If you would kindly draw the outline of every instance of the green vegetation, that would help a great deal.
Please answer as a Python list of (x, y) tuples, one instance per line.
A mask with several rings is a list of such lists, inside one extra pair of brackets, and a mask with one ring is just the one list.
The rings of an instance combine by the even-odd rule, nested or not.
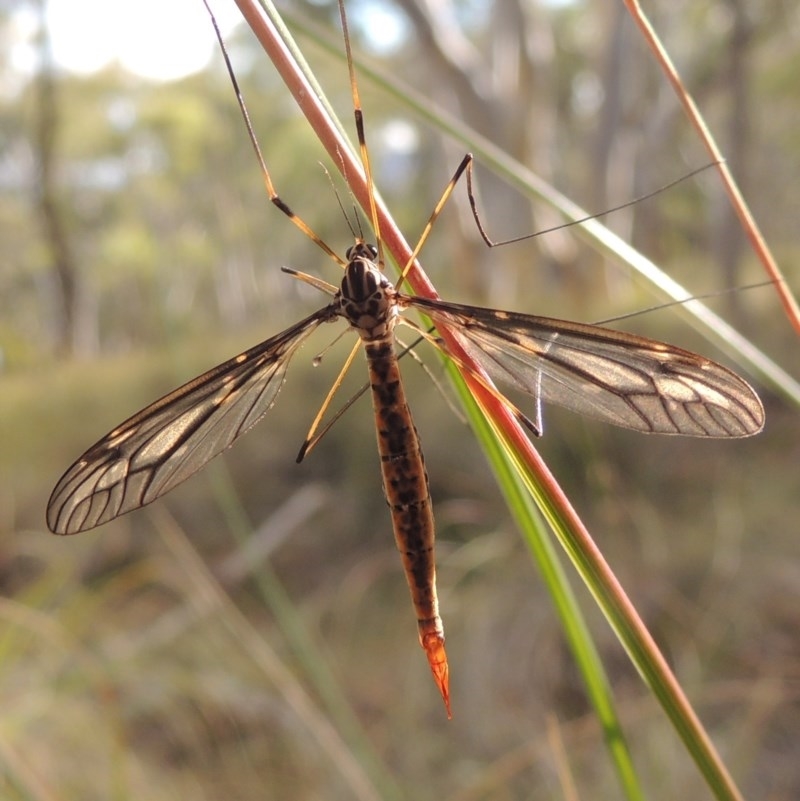
[[(290, 323), (320, 300), (278, 272), (283, 263), (335, 280), (336, 272), (267, 201), (219, 59), (206, 72), (156, 87), (113, 69), (85, 78), (58, 76), (57, 195), (79, 284), (72, 327), (60, 323), (56, 255), (37, 214), (35, 82), (3, 97), (0, 290), (0, 542), (3, 546), (0, 645), (0, 796), (10, 799), (325, 798), (555, 798), (567, 796), (562, 770), (570, 774), (581, 797), (620, 798), (619, 783), (552, 606), (477, 446), (415, 364), (405, 365), (436, 504), (440, 593), (452, 670), (454, 721), (447, 722), (420, 649), (381, 491), (368, 401), (357, 403), (300, 467), (293, 458), (347, 346), (338, 344), (315, 369), (310, 361), (332, 338), (324, 329), (296, 358), (274, 410), (235, 448), (162, 502), (86, 535), (56, 539), (43, 526), (47, 495), (63, 469), (92, 441), (159, 394)], [(792, 798), (800, 791), (798, 711), (791, 680), (797, 662), (797, 413), (763, 392), (769, 420), (764, 435), (738, 443), (645, 438), (545, 409), (546, 436), (537, 445), (635, 602), (747, 797)], [(534, 167), (555, 153), (545, 171), (586, 206), (602, 208), (658, 186), (704, 159), (672, 109), (667, 124), (653, 122), (664, 91), (635, 55), (626, 117), (601, 165), (590, 146), (607, 122), (600, 112), (568, 105), (601, 76), (602, 49), (575, 5), (536, 23), (554, 42), (552, 73), (530, 75), (524, 116), (537, 117), (542, 139), (523, 145)], [(424, 255), (426, 267), (448, 298), (592, 320), (648, 304), (628, 279), (564, 233), (488, 253), (453, 208), (446, 211)], [(788, 267), (795, 252), (796, 119), (789, 25), (769, 3), (748, 63), (751, 139), (742, 170), (750, 177), (744, 189)], [(250, 67), (238, 74), (279, 192), (338, 251), (351, 240), (319, 161), (328, 162), (270, 68), (241, 31), (231, 46)], [(720, 274), (714, 179), (709, 174), (619, 215), (610, 224), (633, 225), (632, 239), (699, 293), (758, 280), (751, 256), (740, 248), (731, 273)], [(640, 783), (649, 799), (711, 798), (696, 768), (580, 585), (575, 587), (610, 682)], [(402, 112), (367, 83), (361, 88), (380, 186), (413, 239), (458, 160), (434, 132), (420, 125), (418, 150), (409, 157), (391, 150), (383, 135)], [(723, 7), (710, 2), (683, 23), (690, 84), (723, 127), (733, 88), (719, 85), (730, 40), (709, 24)], [(737, 326), (784, 362), (797, 348), (768, 288), (734, 295)], [(529, 230), (531, 209), (481, 174), (481, 201), (493, 233)], [(666, 313), (625, 322), (627, 327), (717, 355)], [(345, 120), (348, 100), (343, 65), (310, 45), (308, 54)], [(425, 48), (411, 39), (388, 67), (417, 85)], [(499, 91), (488, 133), (521, 115)], [(497, 32), (473, 19), (464, 29), (481, 47)], [(460, 97), (466, 119), (487, 114)], [(548, 210), (535, 209), (537, 227), (549, 224)], [(355, 368), (350, 391), (364, 379)]]

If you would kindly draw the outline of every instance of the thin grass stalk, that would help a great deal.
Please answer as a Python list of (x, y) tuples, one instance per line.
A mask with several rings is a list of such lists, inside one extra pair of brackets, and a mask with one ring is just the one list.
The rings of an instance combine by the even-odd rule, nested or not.
[[(510, 464), (523, 482), (617, 633), (635, 665), (661, 704), (718, 799), (738, 801), (742, 798), (724, 764), (663, 657), (567, 498), (507, 407), (468, 374), (464, 381), (480, 406)], [(351, 147), (341, 135), (339, 127), (331, 122), (324, 106), (312, 93), (312, 88), (290, 56), (271, 22), (251, 0), (237, 0), (237, 4), (336, 166), (342, 172), (359, 204), (368, 211), (370, 204), (362, 169)], [(411, 256), (411, 249), (378, 197), (377, 201), (378, 219), (385, 246), (398, 264), (404, 265)], [(409, 283), (417, 294), (431, 298), (437, 298), (434, 287), (416, 263), (408, 275)], [(461, 347), (455, 334), (443, 327), (439, 332), (451, 352), (475, 371), (481, 372)]]
[(3, 785), (7, 787), (13, 786), (19, 792), (21, 797), (35, 801), (62, 801), (63, 797), (58, 790), (53, 787), (28, 763), (25, 755), (7, 739), (4, 732), (0, 732), (0, 768), (2, 769)]
[[(498, 421), (492, 411), (484, 409), (508, 461), (528, 490), (605, 615), (643, 679), (658, 700), (712, 790), (720, 801), (742, 801), (742, 797), (725, 765), (680, 685), (637, 612), (567, 498), (527, 438), (521, 440), (514, 428)], [(477, 400), (483, 407), (483, 399)]]
[(785, 312), (796, 332), (800, 335), (800, 309), (749, 208), (737, 185), (711, 132), (697, 106), (683, 83), (677, 70), (637, 0), (624, 0), (625, 5), (646, 43), (671, 84), (683, 106), (689, 120), (716, 165), (729, 200), (753, 249), (773, 283)]
[(448, 361), (446, 368), (466, 410), (475, 434), (490, 464), (508, 507), (531, 553), (532, 559), (539, 570), (561, 621), (566, 638), (584, 682), (589, 699), (598, 716), (611, 757), (626, 798), (634, 800), (644, 798), (616, 710), (610, 684), (578, 603), (552, 543), (547, 526), (513, 463), (508, 457), (491, 424), (482, 414), (456, 366)]
[[(295, 655), (297, 668), (302, 671), (318, 696), (330, 721), (334, 724), (353, 755), (368, 775), (384, 801), (400, 800), (403, 796), (348, 702), (340, 684), (328, 666), (328, 660), (311, 635), (298, 610), (268, 560), (263, 560), (251, 573), (266, 606), (271, 612)], [(215, 462), (212, 474), (213, 493), (228, 527), (234, 538), (242, 547), (250, 540), (253, 530), (224, 462)]]
[[(658, 296), (678, 303), (673, 309), (707, 340), (733, 360), (739, 368), (747, 371), (795, 406), (800, 406), (800, 383), (765, 353), (701, 301), (694, 298), (692, 293), (587, 211), (562, 194), (533, 171), (479, 133), (441, 108), (433, 105), (421, 94), (366, 60), (355, 57), (359, 75), (371, 81), (412, 112), (417, 118), (430, 124), (437, 130), (458, 142), (475, 155), (477, 161), (529, 197), (539, 200), (560, 213), (567, 222), (575, 222), (575, 233), (599, 252), (626, 266), (642, 278), (646, 286)], [(284, 13), (293, 30), (300, 31), (329, 53), (343, 59), (341, 44), (311, 23)]]
[(152, 512), (154, 523), (161, 536), (195, 589), (201, 602), (218, 611), (221, 623), (227, 628), (233, 639), (251, 658), (272, 684), (279, 689), (284, 700), (315, 739), (350, 789), (354, 797), (363, 801), (378, 801), (385, 797), (325, 714), (319, 708), (290, 670), (231, 600), (173, 518), (161, 507)]

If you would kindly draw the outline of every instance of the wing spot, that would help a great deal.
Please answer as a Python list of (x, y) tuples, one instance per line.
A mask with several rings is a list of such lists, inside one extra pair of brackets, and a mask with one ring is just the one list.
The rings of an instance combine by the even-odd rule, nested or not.
[[(135, 427), (125, 429), (124, 427), (119, 427), (111, 432), (108, 436), (107, 446), (110, 448), (115, 448), (127, 441), (136, 431)], [(87, 459), (85, 463), (89, 463)]]

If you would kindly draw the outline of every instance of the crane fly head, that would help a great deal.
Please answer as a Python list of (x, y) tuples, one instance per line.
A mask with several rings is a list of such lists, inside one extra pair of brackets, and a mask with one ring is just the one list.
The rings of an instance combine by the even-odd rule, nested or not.
[(371, 341), (387, 337), (391, 332), (396, 321), (399, 309), (395, 300), (396, 294), (393, 284), (380, 270), (376, 262), (378, 251), (375, 246), (362, 241), (358, 241), (346, 251), (347, 263), (339, 292), (335, 301), (339, 306), (339, 312), (357, 331), (364, 341)]

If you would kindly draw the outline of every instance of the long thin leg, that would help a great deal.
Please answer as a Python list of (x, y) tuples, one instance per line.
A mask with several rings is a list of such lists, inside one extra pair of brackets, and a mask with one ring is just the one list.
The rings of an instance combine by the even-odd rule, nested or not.
[[(299, 463), (303, 460), (310, 449), (316, 443), (315, 434), (319, 426), (321, 421), (342, 383), (347, 372), (352, 364), (357, 353), (360, 349), (363, 341), (359, 338), (354, 345), (337, 378), (331, 387), (328, 393), (312, 423), (298, 454), (296, 461)], [(328, 430), (326, 428), (323, 433)]]
[(411, 256), (404, 267), (396, 283), (395, 288), (399, 289), (429, 236), (434, 224), (453, 192), (458, 182), (465, 170), (470, 174), (473, 157), (471, 153), (467, 153), (462, 160), (444, 190), (439, 200), (431, 213), (415, 246)]
[(362, 164), (367, 183), (371, 222), (375, 238), (375, 243), (378, 250), (378, 264), (382, 270), (384, 263), (383, 247), (376, 201), (376, 192), (366, 140), (363, 115), (352, 54), (348, 23), (343, 0), (338, 0), (339, 9), (348, 66), (356, 130)]
[(205, 6), (208, 11), (226, 66), (248, 134), (250, 140), (261, 169), (266, 191), (271, 202), (284, 214), (310, 239), (334, 261), (342, 268), (347, 263), (324, 242), (303, 219), (298, 216), (280, 197), (274, 188), (269, 171), (257, 140), (247, 108), (245, 103), (217, 22), (208, 4), (207, 0), (203, 0)]
[(599, 218), (620, 210), (633, 206), (644, 200), (651, 198), (711, 167), (716, 166), (716, 162), (705, 165), (690, 172), (652, 191), (618, 205), (590, 215), (531, 233), (499, 241), (492, 240), (488, 235), (480, 218), (473, 186), (473, 160), (470, 154), (467, 166), (466, 184), (469, 203), (478, 230), (485, 244), (490, 248), (498, 247), (523, 241)]

